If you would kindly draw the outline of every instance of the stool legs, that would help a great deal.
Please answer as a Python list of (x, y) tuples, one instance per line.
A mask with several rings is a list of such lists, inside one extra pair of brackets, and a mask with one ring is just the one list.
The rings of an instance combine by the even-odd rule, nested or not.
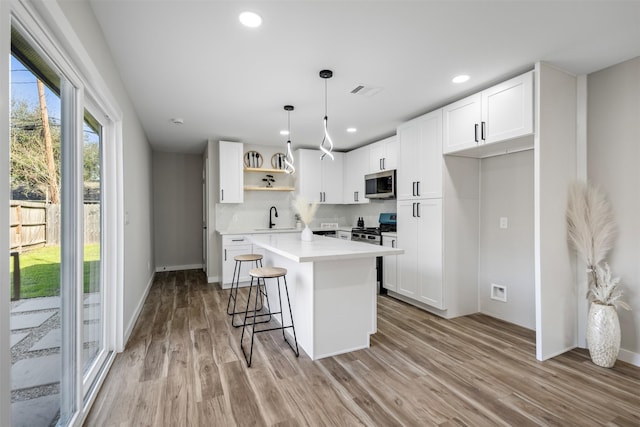
[[(299, 352), (289, 297), (287, 284), (285, 275), (283, 276), (286, 296), (290, 314), (291, 324), (285, 327), (284, 321), (280, 285), (280, 278), (277, 276), (277, 283), (280, 311), (267, 313), (262, 315), (270, 315), (281, 314), (281, 326), (258, 330), (255, 329), (255, 325), (263, 322), (257, 322), (256, 319), (261, 314), (257, 314), (257, 293), (254, 305), (253, 316), (249, 316), (249, 308), (247, 304), (241, 337), (241, 348), (248, 367), (251, 367), (254, 341), (254, 337), (256, 333), (265, 332), (275, 330), (282, 330), (283, 338), (298, 358)], [(246, 327), (251, 325), (251, 337), (249, 355), (246, 353), (243, 342)], [(257, 278), (256, 292), (260, 292), (261, 285), (266, 296), (266, 285), (264, 277), (261, 282), (259, 277)], [(286, 337), (284, 329), (291, 328), (293, 333), (295, 348)], [(249, 293), (251, 295), (253, 284), (253, 276), (252, 276)]]
[[(236, 311), (238, 291), (239, 291), (239, 281), (241, 270), (242, 261), (236, 261), (235, 263), (228, 303), (227, 308), (227, 314), (232, 315), (232, 326), (237, 328), (242, 326), (242, 323), (235, 324), (235, 316), (241, 314), (246, 314), (246, 311)], [(256, 310), (263, 310), (264, 302), (263, 298), (266, 297), (266, 293), (259, 293), (260, 299), (260, 307)], [(255, 268), (262, 267), (262, 259), (254, 261)], [(249, 305), (250, 296), (248, 296), (246, 305)], [(266, 320), (264, 322), (270, 321), (270, 317)], [(233, 306), (231, 306), (231, 300), (233, 300)], [(268, 296), (267, 298), (267, 305), (268, 303)]]

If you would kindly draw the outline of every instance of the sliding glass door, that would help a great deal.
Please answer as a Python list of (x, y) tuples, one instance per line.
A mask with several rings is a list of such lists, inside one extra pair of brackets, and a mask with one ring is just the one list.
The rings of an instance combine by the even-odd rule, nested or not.
[(105, 253), (105, 204), (105, 142), (110, 140), (114, 125), (73, 72), (57, 65), (56, 60), (20, 25), (11, 30), (11, 146), (10, 150), (11, 176), (11, 274), (4, 292), (11, 292), (11, 389), (12, 425), (33, 427), (72, 424), (86, 402), (114, 349), (114, 280), (108, 281), (105, 271), (110, 258)]

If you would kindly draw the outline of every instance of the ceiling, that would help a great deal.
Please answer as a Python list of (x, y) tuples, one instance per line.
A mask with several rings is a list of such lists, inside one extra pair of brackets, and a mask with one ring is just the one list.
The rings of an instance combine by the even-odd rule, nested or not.
[[(155, 150), (191, 153), (203, 152), (207, 139), (239, 141), (251, 144), (285, 146), (286, 138), (278, 133), (287, 127), (287, 114), (282, 107), (287, 103), (296, 106), (291, 115), (291, 136), (294, 147), (315, 147), (322, 141), (322, 121), (325, 109), (324, 82), (318, 71), (328, 68), (335, 73), (327, 82), (328, 127), (337, 150), (345, 151), (393, 134), (398, 124), (504, 79), (533, 68), (536, 61), (544, 61), (575, 74), (586, 74), (640, 55), (640, 2), (584, 1), (224, 1), (147, 0), (129, 1), (89, 0), (149, 140)], [(263, 17), (263, 25), (256, 29), (245, 28), (237, 21), (240, 11), (255, 11)], [(373, 97), (349, 93), (359, 84), (380, 89)], [(472, 78), (464, 84), (451, 83), (452, 76), (468, 73)], [(357, 127), (357, 133), (346, 133), (346, 127)], [(184, 124), (173, 124), (174, 117), (184, 119)]]

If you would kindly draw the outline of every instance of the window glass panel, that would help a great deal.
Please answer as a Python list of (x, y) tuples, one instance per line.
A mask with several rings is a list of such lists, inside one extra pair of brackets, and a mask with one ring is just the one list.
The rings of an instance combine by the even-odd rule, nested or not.
[(83, 370), (85, 374), (91, 367), (104, 346), (103, 332), (104, 328), (103, 309), (104, 296), (101, 270), (101, 225), (102, 221), (101, 202), (101, 150), (102, 128), (94, 117), (85, 110), (83, 157), (84, 205), (84, 263), (83, 316)]
[[(48, 426), (59, 418), (61, 395), (60, 378), (63, 355), (61, 351), (60, 242), (60, 181), (61, 101), (54, 83), (60, 79), (36, 56), (28, 65), (12, 55), (11, 60), (11, 116), (10, 153), (11, 175), (11, 323), (11, 388), (13, 425)], [(37, 75), (33, 73), (34, 63), (38, 63), (41, 71)], [(44, 82), (37, 76), (50, 75)], [(14, 40), (12, 36), (12, 52)]]

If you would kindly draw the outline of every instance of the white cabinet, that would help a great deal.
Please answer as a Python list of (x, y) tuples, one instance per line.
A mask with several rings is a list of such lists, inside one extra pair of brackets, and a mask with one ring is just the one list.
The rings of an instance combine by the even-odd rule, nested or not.
[[(444, 107), (444, 138), (443, 153), (452, 153), (474, 148), (480, 145), (515, 139), (533, 133), (533, 72), (531, 71)], [(526, 149), (526, 147), (519, 145), (516, 149)], [(508, 146), (505, 150), (510, 151)]]
[[(386, 290), (397, 291), (397, 255), (389, 255), (383, 257), (383, 281), (382, 285)], [(397, 248), (397, 236), (393, 235), (388, 235), (382, 234), (382, 245), (388, 247)]]
[(243, 144), (235, 142), (219, 141), (219, 181), (220, 185), (219, 194), (219, 199), (220, 203), (241, 203), (244, 201), (243, 182)]
[(415, 201), (399, 201), (397, 206), (398, 220), (398, 247), (404, 249), (405, 253), (397, 258), (397, 292), (402, 295), (442, 310), (445, 309), (443, 282), (442, 221), (442, 199), (423, 199)]
[(368, 173), (373, 173), (388, 170), (396, 169), (398, 165), (398, 160), (399, 144), (396, 135), (368, 145), (369, 149), (369, 164)]
[[(222, 241), (222, 288), (229, 288), (233, 278), (235, 263), (234, 256), (252, 253), (252, 245), (250, 240), (247, 236), (241, 235), (224, 235)], [(245, 265), (241, 272), (240, 281), (248, 281), (249, 279), (248, 273), (249, 269), (247, 265)]]
[(326, 156), (321, 160), (321, 152), (318, 150), (298, 149), (295, 154), (297, 158), (297, 194), (304, 197), (310, 202), (315, 201), (320, 203), (333, 204), (343, 204), (343, 153), (333, 152), (334, 160)]
[[(235, 265), (234, 257), (238, 255), (251, 254), (261, 254), (264, 256), (266, 252), (263, 248), (252, 244), (250, 235), (224, 235), (222, 239), (222, 288), (226, 289), (230, 288), (234, 273)], [(255, 267), (254, 262), (248, 263), (244, 262), (241, 267), (239, 282), (250, 282), (250, 277), (248, 273), (250, 269)]]
[(412, 120), (398, 127), (398, 135), (400, 146), (400, 153), (397, 174), (397, 200), (404, 200), (442, 197), (442, 110), (437, 110)]
[(344, 158), (344, 175), (343, 202), (347, 204), (360, 204), (369, 203), (369, 199), (365, 198), (365, 186), (364, 175), (368, 173), (370, 149), (366, 146), (345, 153)]

